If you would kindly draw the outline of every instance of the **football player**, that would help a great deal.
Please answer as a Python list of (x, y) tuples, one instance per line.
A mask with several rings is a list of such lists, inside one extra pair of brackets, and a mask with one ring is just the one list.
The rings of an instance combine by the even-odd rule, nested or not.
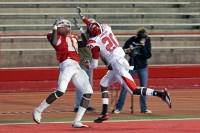
[(81, 69), (79, 65), (79, 60), (80, 62), (78, 51), (77, 53), (78, 45), (82, 43), (78, 41), (76, 36), (70, 33), (71, 31), (71, 23), (67, 20), (59, 18), (58, 18), (53, 26), (53, 31), (47, 35), (48, 40), (55, 50), (56, 51), (57, 59), (58, 60), (60, 64), (59, 65), (60, 72), (58, 82), (58, 89), (47, 97), (33, 112), (33, 119), (38, 125), (41, 121), (41, 115), (44, 110), (45, 109), (57, 99), (63, 95), (66, 91), (68, 84), (71, 80), (76, 88), (80, 90), (83, 94), (82, 100), (78, 109), (76, 116), (72, 125), (72, 127), (77, 128), (87, 128), (88, 126), (81, 123), (81, 120), (88, 106), (90, 99), (90, 98), (93, 93), (93, 91), (88, 79), (88, 77), (84, 70)]
[(128, 72), (130, 68), (128, 61), (124, 58), (125, 54), (124, 50), (120, 47), (118, 42), (109, 25), (101, 25), (97, 22), (92, 22), (92, 23), (85, 17), (81, 11), (80, 7), (77, 7), (77, 11), (79, 15), (85, 24), (87, 25), (90, 39), (87, 42), (87, 47), (91, 50), (92, 54), (92, 59), (91, 63), (86, 64), (90, 68), (95, 68), (98, 66), (98, 62), (99, 54), (100, 54), (105, 58), (112, 68), (112, 70), (109, 70), (105, 76), (101, 79), (100, 83), (102, 95), (102, 103), (103, 105), (101, 114), (93, 122), (100, 123), (108, 119), (108, 105), (109, 101), (108, 96), (108, 90), (107, 88), (111, 85), (116, 82), (118, 82), (124, 86), (130, 93), (131, 95), (136, 94), (134, 95), (155, 96), (159, 97), (165, 101), (169, 107), (170, 109), (171, 107), (171, 102), (167, 88), (162, 91), (157, 91), (153, 89), (149, 88), (141, 87), (137, 87), (132, 77)]

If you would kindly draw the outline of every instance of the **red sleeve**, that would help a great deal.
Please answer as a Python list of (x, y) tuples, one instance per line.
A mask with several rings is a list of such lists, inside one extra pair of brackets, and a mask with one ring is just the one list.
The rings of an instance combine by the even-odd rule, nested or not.
[(91, 23), (88, 18), (84, 18), (83, 21), (87, 26)]
[(99, 46), (96, 46), (91, 49), (92, 55), (93, 60), (94, 59), (98, 59), (99, 57), (99, 53), (100, 49)]

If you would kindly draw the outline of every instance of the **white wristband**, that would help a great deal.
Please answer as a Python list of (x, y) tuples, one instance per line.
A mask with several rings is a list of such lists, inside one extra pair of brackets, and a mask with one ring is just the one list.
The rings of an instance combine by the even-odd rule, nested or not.
[(57, 25), (54, 25), (53, 28), (53, 30), (57, 30)]

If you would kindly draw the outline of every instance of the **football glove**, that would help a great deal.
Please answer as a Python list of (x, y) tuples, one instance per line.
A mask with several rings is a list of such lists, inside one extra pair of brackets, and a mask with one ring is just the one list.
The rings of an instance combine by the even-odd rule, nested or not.
[(83, 30), (83, 29), (76, 19), (77, 18), (73, 18), (74, 21), (73, 22), (76, 28), (82, 32)]
[(57, 18), (54, 23), (52, 28), (54, 29), (52, 30), (57, 30), (58, 24), (58, 19), (60, 18)]
[(82, 12), (80, 7), (78, 7), (76, 8), (78, 15), (79, 13), (80, 18), (82, 19), (86, 18), (85, 17)]

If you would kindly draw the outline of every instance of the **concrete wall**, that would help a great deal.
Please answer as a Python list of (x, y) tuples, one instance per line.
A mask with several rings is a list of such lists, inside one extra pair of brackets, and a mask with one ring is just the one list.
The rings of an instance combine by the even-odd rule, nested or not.
[[(59, 69), (57, 68), (13, 68), (11, 69), (0, 69), (0, 92), (22, 92), (45, 91), (53, 91), (57, 89), (57, 81), (59, 73)], [(148, 86), (153, 88), (162, 89), (166, 87), (172, 89), (177, 89), (182, 88), (180, 89), (200, 88), (200, 65), (174, 65), (168, 66), (170, 65), (164, 66), (149, 66), (149, 73)], [(107, 70), (108, 69), (104, 67), (100, 67), (96, 69), (94, 69), (93, 84), (93, 89), (96, 90), (100, 90), (100, 86), (99, 83), (101, 78), (106, 74)], [(121, 89), (121, 86), (119, 84), (115, 84), (110, 87), (110, 89)], [(74, 87), (71, 82), (68, 86), (68, 90), (74, 90)], [(138, 79), (136, 76), (135, 78), (136, 84), (140, 84), (138, 83)]]

